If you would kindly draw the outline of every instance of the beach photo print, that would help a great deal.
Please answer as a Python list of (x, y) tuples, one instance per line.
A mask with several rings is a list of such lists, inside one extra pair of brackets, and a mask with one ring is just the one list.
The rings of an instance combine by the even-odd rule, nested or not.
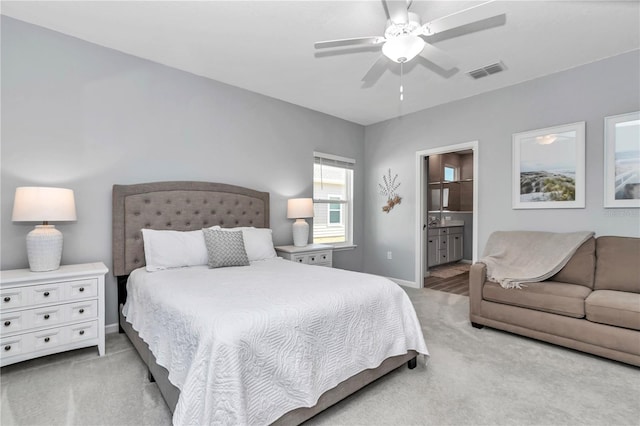
[(585, 121), (569, 124), (513, 134), (513, 190), (512, 203), (514, 209), (581, 208), (585, 208)]

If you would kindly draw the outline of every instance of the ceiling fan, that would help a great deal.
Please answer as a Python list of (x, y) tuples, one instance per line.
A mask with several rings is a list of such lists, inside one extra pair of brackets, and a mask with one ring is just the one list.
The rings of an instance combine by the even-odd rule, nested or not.
[(493, 0), (483, 3), (423, 24), (420, 17), (416, 14), (408, 11), (412, 0), (384, 0), (389, 18), (386, 25), (384, 36), (373, 36), (316, 42), (314, 46), (318, 49), (364, 45), (382, 45), (382, 54), (362, 79), (365, 85), (371, 84), (377, 80), (387, 67), (387, 58), (402, 65), (419, 55), (444, 70), (452, 70), (457, 66), (457, 62), (444, 51), (430, 43), (438, 39), (437, 35), (443, 40), (448, 33), (452, 37), (498, 25), (503, 25), (507, 19), (504, 13), (496, 13), (494, 8), (487, 7)]

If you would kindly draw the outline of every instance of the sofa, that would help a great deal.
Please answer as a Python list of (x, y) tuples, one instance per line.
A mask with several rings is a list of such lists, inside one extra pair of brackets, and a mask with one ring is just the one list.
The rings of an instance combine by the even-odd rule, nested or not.
[(634, 365), (640, 367), (640, 238), (602, 236), (597, 238), (591, 238), (581, 245), (568, 262), (557, 274), (542, 282), (528, 283), (520, 288), (504, 288), (496, 282), (487, 279), (486, 265), (480, 262), (472, 265), (469, 278), (470, 322), (476, 329), (485, 326), (510, 332)]

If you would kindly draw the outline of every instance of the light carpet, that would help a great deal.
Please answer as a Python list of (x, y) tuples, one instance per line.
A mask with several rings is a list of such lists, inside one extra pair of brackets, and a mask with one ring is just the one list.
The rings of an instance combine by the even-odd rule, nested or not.
[[(640, 424), (640, 369), (567, 349), (487, 328), (479, 330), (471, 327), (468, 320), (468, 297), (425, 289), (406, 289), (418, 313), (431, 355), (426, 366), (421, 358), (416, 369), (400, 368), (310, 420), (307, 425), (635, 425)], [(110, 334), (107, 338), (107, 355), (99, 358), (96, 349), (84, 349), (42, 358), (2, 368), (0, 375), (2, 425), (99, 425), (170, 425), (171, 416), (155, 384), (148, 382), (144, 365), (124, 335)]]

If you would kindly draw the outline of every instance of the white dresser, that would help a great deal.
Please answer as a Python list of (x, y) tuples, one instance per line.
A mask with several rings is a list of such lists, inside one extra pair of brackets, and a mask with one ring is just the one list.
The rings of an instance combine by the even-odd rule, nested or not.
[(312, 244), (302, 247), (298, 247), (290, 245), (284, 246), (276, 246), (275, 248), (278, 255), (288, 260), (300, 263), (323, 266), (332, 267), (332, 258), (333, 246), (324, 244)]
[(8, 270), (0, 271), (0, 367), (29, 359), (73, 349), (97, 345), (100, 357), (105, 353), (105, 323), (104, 290), (105, 274), (109, 271), (103, 263), (87, 263), (89, 264), (65, 265), (54, 271), (42, 272), (32, 272), (28, 269)]

